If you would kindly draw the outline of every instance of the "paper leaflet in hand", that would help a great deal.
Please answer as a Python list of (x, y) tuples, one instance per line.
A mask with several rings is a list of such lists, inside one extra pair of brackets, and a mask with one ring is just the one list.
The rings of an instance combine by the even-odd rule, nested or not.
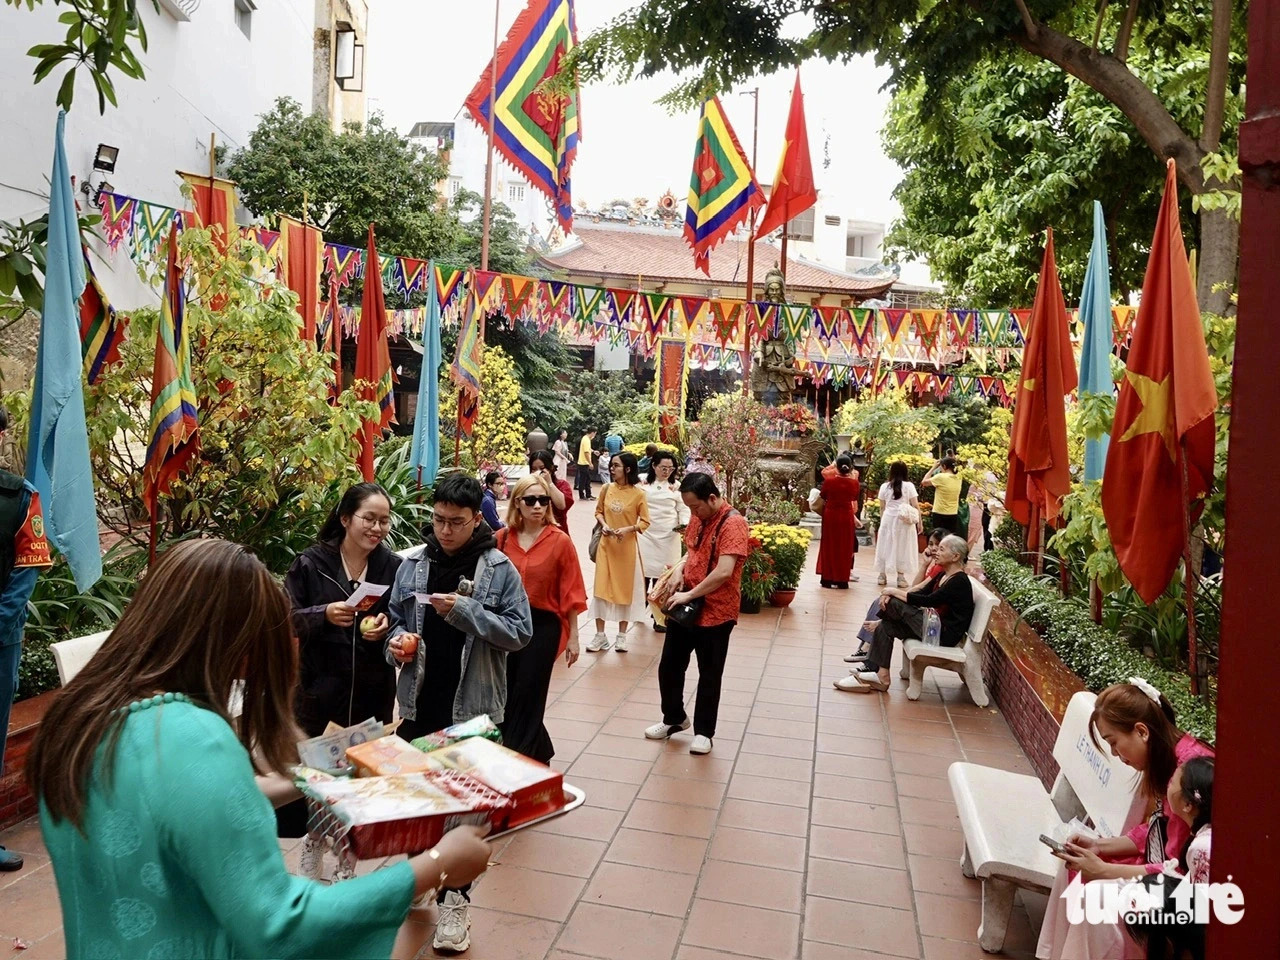
[(369, 610), (390, 588), (386, 585), (362, 582), (346, 600), (345, 603), (359, 611)]
[(346, 750), (351, 746), (384, 736), (385, 728), (381, 721), (371, 718), (352, 727), (344, 728), (302, 741), (298, 745), (300, 761), (304, 766), (322, 770), (334, 770), (347, 768)]

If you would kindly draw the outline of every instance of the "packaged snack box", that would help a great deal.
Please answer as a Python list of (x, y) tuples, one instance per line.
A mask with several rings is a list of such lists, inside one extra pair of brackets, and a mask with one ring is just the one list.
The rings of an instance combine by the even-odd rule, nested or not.
[(501, 743), (501, 734), (498, 728), (487, 714), (482, 714), (412, 741), (413, 746), (425, 752), (429, 752), (443, 748), (461, 740), (473, 737), (481, 737)]
[(357, 776), (364, 777), (387, 776), (428, 771), (436, 768), (427, 760), (427, 755), (396, 735), (390, 735), (351, 746), (346, 751), (346, 757), (349, 763), (356, 768)]
[(345, 829), (344, 835), (353, 855), (360, 860), (429, 849), (448, 831), (462, 824), (496, 825), (505, 818), (510, 801), (472, 778), (448, 770), (393, 776), (323, 780), (305, 783), (303, 789), (312, 803), (314, 821), (316, 809), (337, 819)]
[(439, 769), (453, 770), (473, 777), (512, 801), (513, 805), (499, 829), (511, 828), (554, 812), (565, 805), (562, 775), (559, 771), (539, 763), (488, 739), (474, 737), (426, 754), (427, 759)]

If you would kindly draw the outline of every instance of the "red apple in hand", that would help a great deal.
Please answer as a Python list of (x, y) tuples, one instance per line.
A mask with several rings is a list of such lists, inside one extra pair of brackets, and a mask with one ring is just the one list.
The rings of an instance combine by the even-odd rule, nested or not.
[(407, 656), (411, 656), (415, 655), (418, 647), (418, 637), (411, 635), (406, 635), (401, 637), (401, 648), (403, 653)]

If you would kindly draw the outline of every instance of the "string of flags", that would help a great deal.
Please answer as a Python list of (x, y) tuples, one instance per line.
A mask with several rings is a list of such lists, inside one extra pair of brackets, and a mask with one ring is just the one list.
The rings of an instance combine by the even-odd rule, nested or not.
[[(800, 371), (818, 383), (839, 384), (866, 380), (875, 357), (901, 363), (934, 365), (932, 390), (999, 391), (998, 378), (989, 386), (979, 379), (958, 384), (942, 368), (962, 361), (968, 355), (1003, 368), (1019, 357), (1029, 335), (1030, 310), (874, 308), (771, 303), (600, 287), (435, 264), (435, 293), (444, 323), (456, 325), (474, 287), (477, 309), (489, 317), (498, 313), (541, 330), (623, 347), (652, 359), (662, 339), (683, 339), (689, 346), (691, 367), (740, 370), (745, 345), (767, 338), (783, 338), (795, 347)], [(103, 236), (113, 251), (123, 246), (139, 262), (153, 262), (176, 210), (128, 196), (104, 191), (101, 198)], [(425, 259), (379, 255), (378, 270), (384, 286), (404, 299), (429, 292), (428, 272), (434, 268)], [(323, 246), (321, 290), (339, 291), (364, 278), (366, 253), (361, 249), (325, 241)], [(396, 335), (419, 336), (428, 313), (425, 306), (387, 311), (387, 330)], [(1136, 307), (1113, 307), (1113, 346), (1126, 348), (1134, 330)], [(282, 252), (279, 232), (259, 227), (240, 228), (265, 248), (268, 260), (278, 262)], [(340, 305), (328, 314), (337, 318), (344, 336), (355, 337), (360, 325), (360, 308)], [(905, 372), (885, 370), (881, 378)]]

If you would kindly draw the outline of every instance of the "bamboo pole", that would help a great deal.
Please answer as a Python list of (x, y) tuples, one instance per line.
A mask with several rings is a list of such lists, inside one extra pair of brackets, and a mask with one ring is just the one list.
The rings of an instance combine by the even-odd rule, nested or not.
[(1188, 469), (1184, 442), (1179, 442), (1179, 462), (1182, 497), (1180, 508), (1183, 524), (1183, 555), (1185, 582), (1185, 604), (1187, 621), (1188, 665), (1190, 677), (1190, 688), (1193, 695), (1199, 695), (1199, 671), (1195, 609), (1196, 582), (1198, 578), (1192, 562), (1191, 539), (1191, 524)]
[(490, 224), (492, 205), (492, 176), (496, 103), (496, 85), (500, 0), (495, 0), (494, 9), (493, 53), (490, 66), (490, 89), (483, 207), (480, 270), (488, 271), (490, 240)]

